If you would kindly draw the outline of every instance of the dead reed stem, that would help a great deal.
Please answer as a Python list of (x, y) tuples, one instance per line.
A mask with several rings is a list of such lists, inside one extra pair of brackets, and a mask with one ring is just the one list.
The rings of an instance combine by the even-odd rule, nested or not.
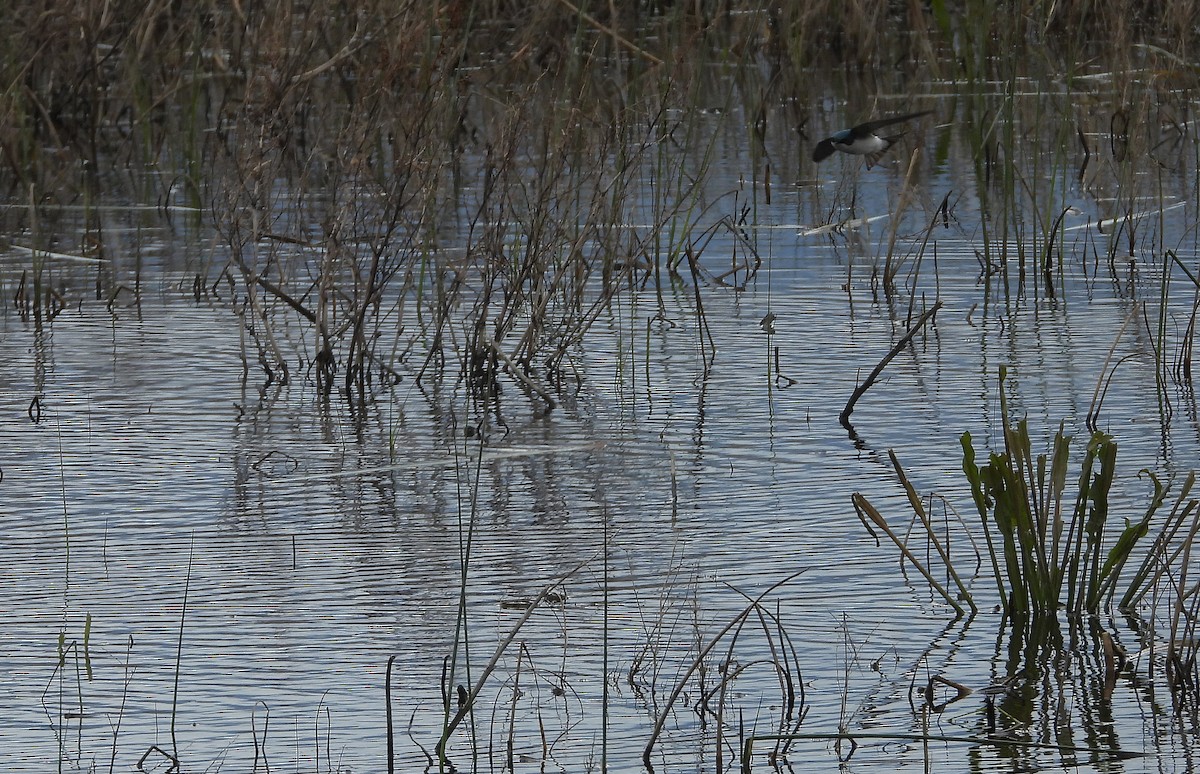
[(673, 707), (689, 683), (691, 677), (704, 663), (711, 650), (716, 647), (728, 633), (741, 626), (747, 616), (759, 606), (764, 598), (804, 573), (806, 568), (784, 578), (769, 587), (751, 600), (744, 609), (720, 630), (700, 651), (696, 657), (678, 680), (671, 694), (659, 712), (653, 729), (644, 749), (643, 762), (648, 771), (653, 772), (653, 767), (650, 759), (656, 742), (672, 712)]
[[(966, 610), (932, 574), (916, 556), (901, 538), (894, 532), (880, 513), (861, 493), (854, 493), (851, 498), (855, 508), (861, 517), (865, 516), (864, 523), (868, 520), (890, 538), (904, 556), (922, 575), (928, 582), (956, 612), (957, 616), (966, 615)], [(974, 612), (975, 606), (969, 594), (966, 598)], [(962, 585), (955, 575), (955, 579), (959, 584), (961, 590)], [(947, 569), (952, 566), (947, 562)]]
[(593, 561), (594, 557), (590, 557), (545, 587), (531, 602), (503, 640), (497, 646), (491, 657), (469, 691), (465, 700), (460, 703), (455, 713), (446, 725), (436, 748), (437, 755), (441, 761), (446, 761), (445, 748), (450, 737), (468, 714), (472, 711), (475, 702), (487, 681), (498, 665), (504, 653), (516, 637), (520, 630), (551, 592)]

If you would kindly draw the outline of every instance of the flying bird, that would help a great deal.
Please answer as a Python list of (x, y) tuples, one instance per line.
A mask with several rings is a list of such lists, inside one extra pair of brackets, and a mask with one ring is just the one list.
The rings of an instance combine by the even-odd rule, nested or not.
[(812, 156), (813, 162), (819, 162), (829, 157), (836, 151), (865, 156), (868, 168), (874, 165), (879, 159), (904, 133), (883, 137), (876, 134), (876, 130), (892, 125), (908, 121), (931, 113), (934, 111), (923, 111), (863, 123), (840, 131), (821, 141), (816, 146)]

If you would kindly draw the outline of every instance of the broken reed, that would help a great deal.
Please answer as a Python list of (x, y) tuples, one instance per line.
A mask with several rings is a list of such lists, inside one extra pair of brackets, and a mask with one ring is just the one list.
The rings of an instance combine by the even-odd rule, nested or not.
[[(736, 687), (737, 680), (749, 672), (765, 667), (774, 674), (779, 684), (780, 694), (771, 707), (779, 713), (777, 731), (783, 735), (796, 733), (808, 713), (803, 677), (799, 670), (799, 656), (778, 611), (773, 612), (762, 604), (764, 599), (806, 572), (801, 570), (782, 578), (754, 597), (736, 588), (728, 587), (748, 602), (745, 607), (705, 643), (698, 639), (696, 656), (685, 668), (661, 707), (656, 709), (656, 722), (643, 750), (642, 763), (649, 772), (655, 772), (653, 762), (656, 746), (669, 721), (677, 717), (680, 700), (690, 688), (694, 693), (693, 709), (703, 719), (711, 717), (715, 731), (715, 759), (718, 770), (725, 770), (724, 759), (727, 746), (734, 751), (745, 749), (746, 729), (739, 716), (739, 743), (734, 747), (726, 737), (735, 700), (741, 693)], [(745, 634), (747, 639), (756, 630), (762, 634), (766, 655), (741, 661), (738, 656), (738, 641)], [(791, 742), (776, 745), (775, 753), (784, 757)], [(711, 657), (724, 646), (724, 657), (714, 664)], [(716, 686), (708, 684), (707, 677), (716, 675)], [(743, 769), (749, 761), (742, 760)]]

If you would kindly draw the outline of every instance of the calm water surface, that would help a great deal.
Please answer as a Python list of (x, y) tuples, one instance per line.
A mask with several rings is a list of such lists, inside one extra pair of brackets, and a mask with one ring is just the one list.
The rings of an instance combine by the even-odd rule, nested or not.
[[(1163, 185), (1167, 213), (1148, 218), (1133, 259), (1107, 267), (1103, 179), (1066, 180), (1063, 278), (1058, 298), (988, 287), (980, 278), (981, 218), (970, 148), (938, 117), (914, 135), (927, 151), (910, 208), (897, 218), (897, 254), (914, 254), (943, 196), (955, 202), (949, 225), (936, 227), (919, 269), (910, 258), (891, 300), (872, 285), (891, 239), (892, 219), (813, 233), (827, 222), (894, 212), (912, 142), (872, 170), (842, 157), (814, 169), (780, 105), (766, 140), (776, 173), (769, 205), (742, 133), (719, 113), (697, 112), (695, 126), (718, 137), (718, 158), (706, 185), (711, 220), (748, 210), (739, 239), (722, 229), (701, 256), (709, 273), (724, 274), (741, 244), (755, 245), (759, 270), (705, 283), (701, 294), (715, 352), (709, 368), (690, 281), (657, 295), (649, 288), (621, 295), (573, 357), (582, 385), (543, 415), (510, 383), (485, 443), (465, 433), (464, 397), (450, 379), (440, 393), (402, 379), (357, 416), (318, 394), (310, 377), (268, 387), (253, 362), (245, 380), (238, 319), (218, 301), (193, 299), (190, 280), (213, 256), (202, 232), (115, 209), (104, 218), (143, 263), (141, 301), (108, 308), (85, 292), (95, 267), (65, 264), (59, 271), (82, 298), (48, 324), (21, 318), (10, 299), (27, 255), (0, 254), (6, 300), (0, 330), (0, 455), (3, 525), (0, 570), (0, 763), (6, 771), (105, 770), (166, 769), (152, 745), (171, 750), (172, 720), (184, 771), (385, 770), (385, 671), (391, 657), (397, 771), (421, 769), (440, 732), (442, 661), (454, 648), (464, 540), (470, 539), (466, 616), (473, 681), (544, 585), (568, 573), (564, 603), (541, 606), (524, 625), (477, 700), (474, 725), (457, 733), (451, 755), (464, 770), (498, 768), (510, 735), (519, 770), (598, 769), (604, 747), (613, 770), (637, 769), (654, 720), (697, 651), (745, 606), (744, 597), (804, 570), (768, 598), (793, 644), (809, 707), (801, 732), (918, 733), (912, 689), (935, 673), (976, 688), (1007, 674), (1006, 641), (988, 576), (973, 581), (986, 612), (965, 624), (862, 528), (849, 497), (862, 491), (897, 525), (910, 518), (886, 450), (895, 449), (918, 491), (942, 493), (968, 520), (973, 509), (961, 473), (961, 432), (990, 447), (1000, 432), (997, 369), (1009, 368), (1010, 404), (1042, 442), (1061, 421), (1079, 437), (1107, 356), (1127, 359), (1112, 378), (1099, 425), (1119, 441), (1117, 500), (1121, 516), (1141, 516), (1150, 486), (1136, 471), (1188, 472), (1199, 460), (1197, 411), (1190, 392), (1170, 386), (1168, 417), (1155, 390), (1153, 343), (1141, 318), (1116, 335), (1140, 301), (1155, 324), (1162, 266), (1148, 247), (1164, 243), (1195, 265), (1194, 170), (1181, 160)], [(1189, 771), (1192, 729), (1143, 678), (1122, 679), (1102, 707), (1084, 679), (1044, 679), (1028, 692), (1036, 708), (1016, 738), (1053, 742), (1055, 722), (1078, 726), (1077, 743), (1151, 753), (1128, 762), (1078, 761), (1045, 751), (895, 740), (863, 744), (844, 769)], [(734, 684), (727, 733), (776, 731), (782, 698), (764, 636), (752, 619), (733, 656), (746, 670)], [(715, 723), (700, 723), (698, 688), (688, 688), (656, 749), (656, 767), (672, 771), (714, 770)], [(892, 362), (853, 412), (854, 438), (837, 421), (848, 396), (921, 311), (940, 298), (944, 305), (932, 325)], [(976, 693), (929, 720), (931, 734), (970, 736), (986, 731), (985, 701)], [(797, 742), (789, 758), (797, 772), (839, 768), (832, 742)], [(1170, 349), (1176, 349), (1193, 297), (1178, 278), (1170, 298)], [(833, 128), (844, 116), (828, 105), (809, 130)], [(1108, 625), (1136, 652), (1136, 634), (1121, 620)], [(1096, 669), (1095, 653), (1084, 646), (1074, 669)], [(600, 706), (606, 681), (609, 700), (607, 743)], [(773, 336), (759, 323), (773, 313)]]

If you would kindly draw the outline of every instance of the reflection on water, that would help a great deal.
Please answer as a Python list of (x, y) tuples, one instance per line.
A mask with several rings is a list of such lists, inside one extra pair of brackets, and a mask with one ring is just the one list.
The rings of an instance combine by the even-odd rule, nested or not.
[[(1056, 742), (1062, 723), (1080, 729), (1079, 745), (1191, 756), (1189, 730), (1145, 680), (1148, 656), (1101, 701), (1094, 692), (1101, 669), (1087, 643), (1069, 644), (1070, 664), (1025, 663), (994, 613), (950, 624), (946, 606), (862, 529), (848, 498), (861, 491), (898, 521), (907, 510), (885, 452), (895, 448), (919, 491), (936, 491), (967, 513), (958, 437), (965, 430), (986, 445), (1000, 433), (996, 372), (1009, 367), (1012, 406), (1043, 439), (1062, 421), (1080, 436), (1106, 363), (1126, 358), (1110, 379), (1098, 424), (1119, 441), (1117, 501), (1122, 513), (1140, 516), (1149, 489), (1136, 470), (1189, 471), (1200, 457), (1200, 426), (1191, 389), (1155, 383), (1155, 329), (1164, 265), (1147, 248), (1166, 244), (1190, 263), (1196, 201), (1187, 154), (1180, 152), (1155, 182), (1169, 206), (1121, 223), (1111, 164), (1095, 160), (1075, 179), (1052, 167), (1072, 209), (1063, 213), (1051, 294), (1030, 260), (1027, 277), (983, 252), (1029, 250), (1042, 231), (984, 236), (979, 156), (950, 120), (974, 107), (949, 97), (934, 101), (945, 120), (915, 133), (891, 158), (869, 172), (849, 157), (812, 170), (783, 105), (773, 107), (764, 144), (778, 177), (768, 204), (743, 134), (722, 113), (696, 113), (694, 126), (719, 138), (716, 164), (704, 187), (711, 219), (730, 218), (702, 250), (703, 326), (690, 281), (620, 294), (570, 358), (579, 386), (565, 386), (556, 411), (538, 411), (511, 381), (484, 422), (454, 379), (422, 387), (408, 374), (356, 411), (320, 394), (303, 368), (266, 387), (252, 357), (244, 371), (243, 321), (217, 300), (193, 296), (195, 234), (176, 234), (147, 214), (111, 214), (112, 228), (148, 257), (135, 302), (116, 306), (85, 296), (49, 322), (31, 320), (6, 305), (0, 349), (0, 466), (3, 470), (4, 562), (0, 564), (0, 700), (6, 708), (5, 769), (132, 767), (152, 745), (179, 750), (185, 769), (276, 767), (380, 771), (386, 754), (384, 676), (391, 656), (397, 769), (423, 767), (442, 727), (444, 659), (453, 653), (463, 597), (471, 672), (459, 668), (447, 701), (478, 677), (544, 585), (572, 571), (560, 599), (537, 608), (506, 650), (449, 750), (459, 767), (472, 768), (471, 741), (498, 756), (511, 737), (516, 760), (573, 770), (597, 765), (604, 746), (610, 768), (639, 767), (643, 744), (695, 654), (758, 593), (796, 571), (806, 571), (765, 600), (778, 624), (754, 624), (675, 705), (654, 761), (680, 771), (712, 768), (718, 728), (701, 710), (731, 668), (737, 719), (725, 718), (724, 761), (744, 734), (777, 732), (783, 709), (770, 632), (784, 631), (808, 703), (802, 731), (917, 732), (913, 690), (936, 673), (978, 690), (1020, 668), (1034, 672), (992, 709), (979, 691), (926, 718), (931, 734), (981, 736), (993, 721), (1020, 741)], [(1062, 758), (1045, 750), (905, 741), (865, 743), (853, 758), (865, 769), (904, 764), (993, 771), (1056, 766)], [(895, 359), (854, 409), (855, 443), (837, 421), (847, 398), (915, 317), (939, 299), (944, 305), (935, 322)], [(798, 741), (789, 756), (802, 767), (837, 765), (832, 741)], [(1191, 308), (1190, 289), (1169, 295), (1170, 348)], [(924, 148), (907, 211), (895, 212), (913, 148)], [(62, 266), (63, 285), (85, 288), (95, 267)], [(21, 257), (9, 252), (0, 264), (6, 289), (16, 286)], [(1135, 654), (1142, 648), (1129, 622), (1106, 622)], [(1123, 770), (1180, 770), (1158, 758), (1125, 762)], [(881, 273), (891, 251), (899, 293), (886, 295)], [(1135, 257), (1106, 258), (1109, 240), (1132, 241)], [(997, 603), (988, 577), (973, 583), (987, 611)], [(122, 229), (122, 217), (146, 225), (140, 237)]]

